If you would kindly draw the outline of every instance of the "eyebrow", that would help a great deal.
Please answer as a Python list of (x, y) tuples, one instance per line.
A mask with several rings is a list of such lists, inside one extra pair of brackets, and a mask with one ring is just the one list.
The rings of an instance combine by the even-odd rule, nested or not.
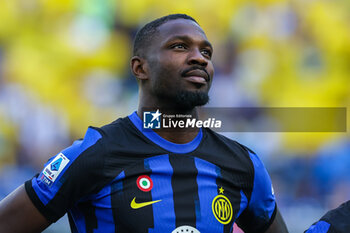
[[(178, 36), (174, 36), (168, 39), (165, 43), (165, 44), (169, 43), (169, 42), (177, 39), (185, 41), (192, 42), (193, 40), (192, 38), (186, 35), (176, 35)], [(213, 47), (211, 43), (207, 40), (202, 40), (204, 41), (199, 42), (211, 48), (212, 51), (213, 49)]]

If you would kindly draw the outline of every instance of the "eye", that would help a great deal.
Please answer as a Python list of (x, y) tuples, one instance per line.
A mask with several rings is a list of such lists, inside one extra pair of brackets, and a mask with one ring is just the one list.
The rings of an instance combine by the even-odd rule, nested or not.
[(176, 49), (186, 49), (186, 45), (182, 43), (175, 43), (177, 44), (173, 44), (171, 47), (171, 48)]
[(201, 52), (203, 55), (204, 56), (211, 58), (212, 54), (211, 50), (207, 49), (202, 49)]

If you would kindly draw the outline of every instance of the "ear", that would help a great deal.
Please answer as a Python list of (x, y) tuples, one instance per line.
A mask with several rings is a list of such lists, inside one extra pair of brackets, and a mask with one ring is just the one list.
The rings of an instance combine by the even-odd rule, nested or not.
[(130, 63), (131, 67), (131, 70), (135, 77), (140, 80), (147, 80), (148, 78), (148, 65), (145, 59), (138, 56), (133, 56), (131, 59)]

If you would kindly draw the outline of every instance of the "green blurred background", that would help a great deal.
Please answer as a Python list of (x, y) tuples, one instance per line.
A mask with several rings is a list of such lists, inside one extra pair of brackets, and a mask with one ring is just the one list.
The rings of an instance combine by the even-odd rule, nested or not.
[[(101, 126), (132, 112), (137, 107), (137, 85), (128, 68), (133, 38), (138, 28), (155, 18), (172, 13), (185, 13), (194, 17), (204, 29), (213, 45), (215, 74), (209, 107), (348, 107), (350, 102), (350, 0), (268, 0), (250, 1), (234, 0), (179, 0), (175, 1), (143, 0), (0, 0), (0, 199), (41, 169), (44, 162), (77, 139), (82, 138), (88, 125)], [(302, 232), (327, 210), (350, 198), (350, 138), (348, 133), (228, 133), (227, 135), (255, 150), (265, 162), (273, 181), (279, 205), (291, 232)], [(64, 220), (46, 232), (66, 232)]]

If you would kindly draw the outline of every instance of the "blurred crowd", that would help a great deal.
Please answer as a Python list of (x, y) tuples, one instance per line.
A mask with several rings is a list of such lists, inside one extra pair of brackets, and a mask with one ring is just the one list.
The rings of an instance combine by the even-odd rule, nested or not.
[[(214, 58), (215, 74), (210, 97), (210, 107), (348, 107), (350, 99), (350, 1), (346, 0), (234, 0), (180, 0), (174, 1), (146, 0), (0, 0), (0, 199), (41, 169), (44, 162), (77, 139), (82, 138), (88, 125), (101, 126), (136, 110), (138, 90), (135, 78), (130, 74), (129, 63), (133, 38), (139, 27), (151, 20), (170, 13), (186, 13), (194, 17), (204, 29), (214, 46)], [(299, 133), (239, 133), (231, 132), (228, 136), (252, 148), (264, 161), (273, 181), (279, 205), (291, 232), (301, 232), (320, 217), (327, 209), (335, 207), (350, 197), (350, 138), (348, 133), (313, 133), (309, 132)]]

